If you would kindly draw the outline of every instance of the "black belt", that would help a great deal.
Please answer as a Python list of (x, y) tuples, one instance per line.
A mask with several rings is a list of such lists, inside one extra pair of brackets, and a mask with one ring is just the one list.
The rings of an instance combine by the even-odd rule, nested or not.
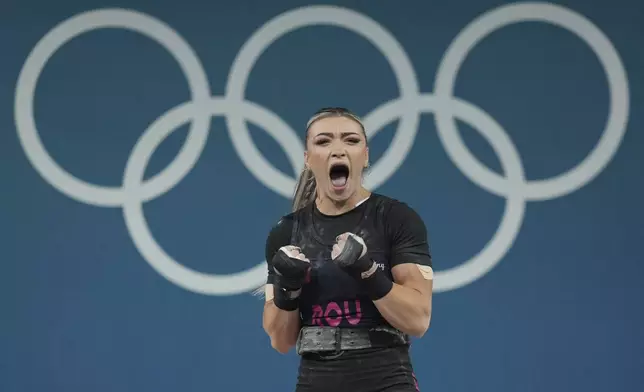
[(331, 352), (339, 352), (347, 350), (351, 350), (381, 347), (388, 347), (409, 344), (409, 337), (396, 329), (390, 327), (380, 326), (368, 329), (364, 328), (346, 328), (313, 326), (311, 327), (304, 327), (300, 330), (296, 346), (297, 353), (300, 355), (308, 353)]

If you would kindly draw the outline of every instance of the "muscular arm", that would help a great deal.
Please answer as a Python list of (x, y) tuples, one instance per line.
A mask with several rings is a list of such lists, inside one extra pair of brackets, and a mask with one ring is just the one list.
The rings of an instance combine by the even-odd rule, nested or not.
[(392, 240), (392, 258), (391, 262), (394, 285), (388, 294), (373, 302), (383, 316), (392, 326), (412, 336), (422, 337), (429, 327), (431, 318), (433, 280), (432, 263), (427, 236), (427, 230), (422, 220), (412, 209), (401, 203), (394, 206), (388, 216), (390, 236)]
[(417, 265), (413, 264), (399, 264), (391, 270), (395, 281), (392, 289), (386, 296), (373, 302), (384, 318), (393, 326), (403, 332), (416, 337), (422, 337), (429, 327), (431, 317), (432, 301), (432, 291), (433, 281), (423, 277)]
[[(291, 348), (295, 346), (300, 328), (300, 317), (299, 310), (291, 311), (287, 311), (277, 308), (272, 299), (265, 302), (263, 316), (263, 327), (265, 331), (271, 339), (271, 346), (277, 351), (285, 355)], [(267, 283), (267, 289), (272, 291), (272, 285)]]
[(271, 264), (271, 260), (280, 247), (289, 245), (292, 225), (292, 222), (287, 219), (283, 219), (277, 225), (273, 227), (266, 241), (265, 254), (266, 260), (268, 264), (268, 276), (267, 283), (265, 287), (266, 299), (263, 312), (263, 328), (270, 338), (272, 347), (277, 351), (283, 354), (287, 353), (291, 347), (295, 346), (300, 327), (300, 310), (286, 311), (278, 308), (273, 301), (273, 285), (275, 274)]

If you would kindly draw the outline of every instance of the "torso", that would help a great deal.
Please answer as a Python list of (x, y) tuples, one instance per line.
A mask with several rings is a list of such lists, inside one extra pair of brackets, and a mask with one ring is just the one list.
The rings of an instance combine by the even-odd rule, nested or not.
[(370, 257), (391, 277), (391, 270), (389, 262), (389, 240), (383, 217), (389, 199), (381, 195), (373, 194), (368, 199), (352, 210), (339, 216), (324, 216), (312, 205), (293, 214), (293, 227), (291, 244), (298, 246), (312, 263), (311, 281), (304, 285), (300, 299), (300, 309), (303, 326), (364, 327), (371, 327), (379, 325), (388, 325), (368, 296), (364, 295), (354, 279), (334, 264), (331, 258), (331, 251), (338, 235), (346, 232), (350, 232), (362, 237), (367, 246)]

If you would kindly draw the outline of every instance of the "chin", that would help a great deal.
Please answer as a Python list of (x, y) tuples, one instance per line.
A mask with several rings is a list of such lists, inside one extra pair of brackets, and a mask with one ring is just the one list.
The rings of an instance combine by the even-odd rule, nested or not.
[(356, 187), (351, 184), (347, 184), (341, 188), (335, 187), (331, 184), (329, 184), (328, 193), (327, 191), (328, 196), (332, 201), (340, 203), (346, 201), (354, 195)]

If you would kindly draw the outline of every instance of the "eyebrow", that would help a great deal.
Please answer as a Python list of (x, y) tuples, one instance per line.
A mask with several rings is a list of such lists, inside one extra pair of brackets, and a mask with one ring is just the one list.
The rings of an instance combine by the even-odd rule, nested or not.
[[(345, 138), (344, 137), (356, 135), (359, 136), (360, 134), (356, 132), (342, 132), (341, 135), (341, 137)], [(331, 138), (335, 136), (334, 135), (333, 133), (323, 132), (325, 133), (320, 133), (316, 135), (315, 136), (315, 137), (324, 136)]]

